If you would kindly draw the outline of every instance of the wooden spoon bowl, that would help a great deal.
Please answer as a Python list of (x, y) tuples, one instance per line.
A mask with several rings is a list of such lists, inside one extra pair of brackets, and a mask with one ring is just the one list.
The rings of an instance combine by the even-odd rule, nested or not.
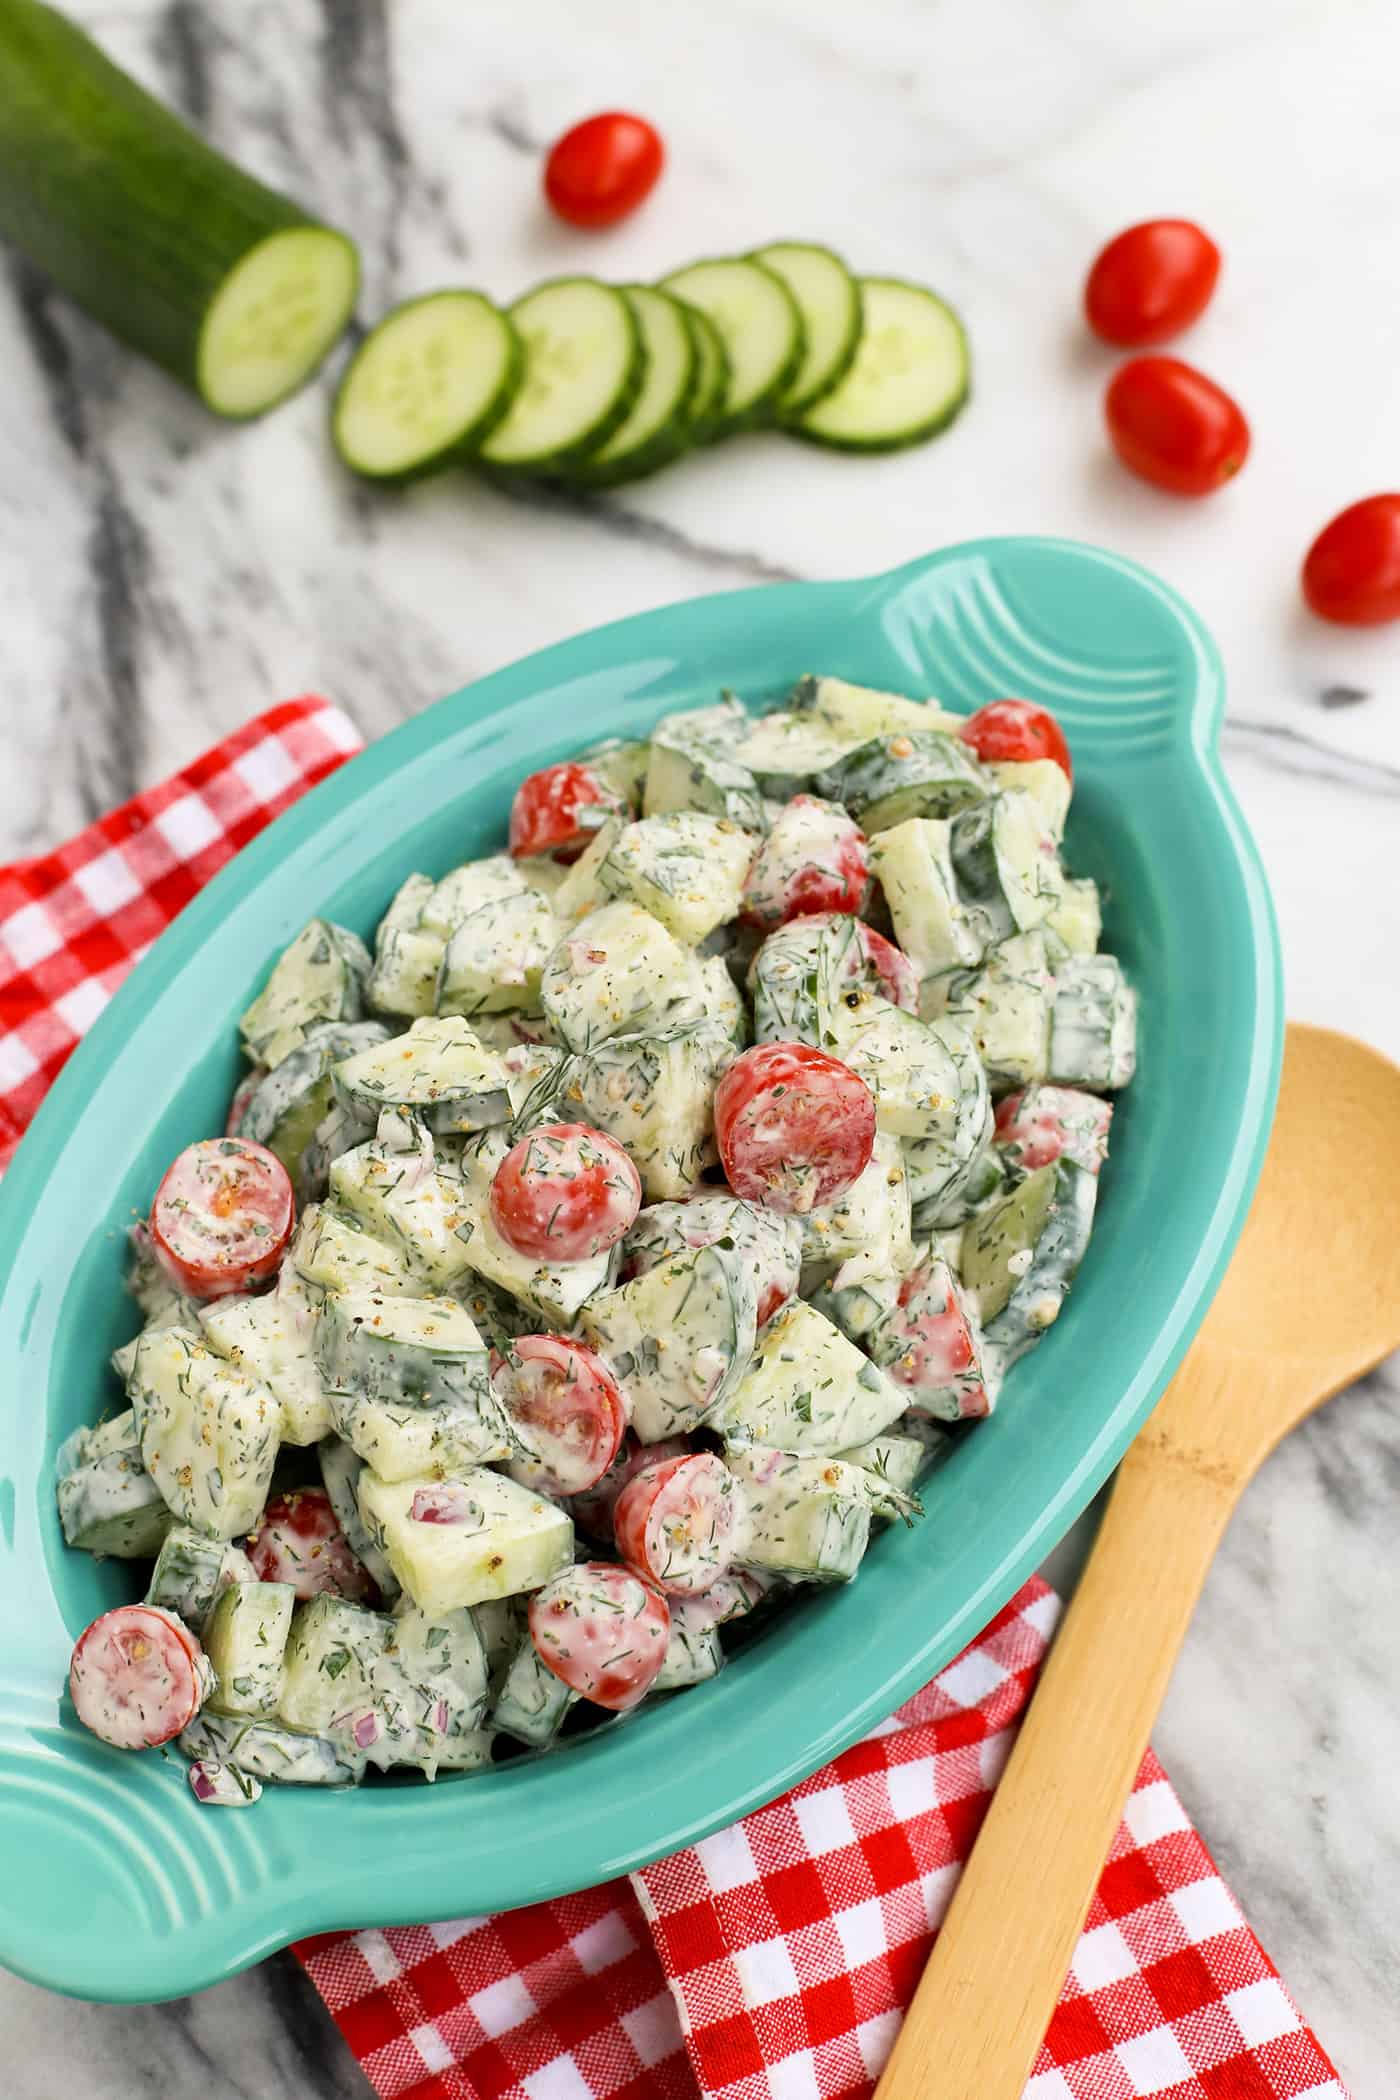
[(1213, 1554), (1237, 1500), (1262, 1460), (1299, 1420), (1400, 1346), (1400, 1069), (1362, 1043), (1322, 1029), (1289, 1025), (1277, 1115), (1259, 1188), (1226, 1277), (1175, 1379), (1124, 1459), (1091, 1556), (883, 2077), (875, 2100), (1019, 2100), (1055, 2005), (1090, 1901)]

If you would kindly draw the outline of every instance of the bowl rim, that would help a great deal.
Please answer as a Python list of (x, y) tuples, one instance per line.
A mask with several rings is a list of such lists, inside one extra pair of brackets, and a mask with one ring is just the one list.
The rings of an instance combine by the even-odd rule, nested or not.
[[(1260, 1171), (1276, 1094), (1283, 1039), (1282, 974), (1277, 929), (1262, 865), (1218, 758), (1225, 682), (1215, 646), (1194, 612), (1164, 582), (1122, 557), (1075, 541), (1017, 535), (959, 543), (867, 579), (769, 584), (680, 601), (587, 630), (476, 680), (393, 730), (311, 789), (217, 872), (125, 980), (58, 1077), (29, 1128), (0, 1191), (0, 1273), (7, 1273), (76, 1113), (92, 1092), (148, 997), (174, 981), (194, 953), (290, 851), (433, 750), (458, 724), (454, 709), (477, 722), (560, 680), (580, 651), (600, 658), (646, 645), (647, 630), (690, 615), (718, 626), (780, 598), (796, 617), (805, 603), (844, 598), (855, 622), (924, 578), (961, 564), (1046, 552), (1087, 562), (1152, 594), (1186, 642), (1194, 677), (1189, 708), (1176, 725), (1175, 753), (1210, 805), (1248, 923), (1255, 977), (1253, 1029), (1235, 1145), (1222, 1169), (1209, 1222), (1172, 1314), (1135, 1377), (1029, 1532), (997, 1558), (941, 1631), (938, 1660), (922, 1649), (868, 1690), (843, 1719), (767, 1770), (762, 1783), (692, 1804), (659, 1842), (613, 1846), (582, 1878), (564, 1863), (523, 1876), (508, 1902), (529, 1903), (647, 1863), (735, 1820), (824, 1764), (960, 1651), (1044, 1557), (1108, 1476), (1188, 1347), (1233, 1249)], [(50, 1987), (123, 2003), (177, 1995), (234, 1973), (294, 1938), (356, 1924), (414, 1922), (508, 1904), (490, 1884), (477, 1902), (464, 1864), (450, 1893), (439, 1883), (409, 1917), (400, 1898), (376, 1905), (343, 1863), (309, 1894), (286, 1897), (261, 1873), (248, 1907), (201, 1918), (143, 1955), (119, 1948), (97, 1962), (75, 1934), (72, 1960), (46, 1951), (30, 1959), (20, 1913), (0, 1907), (0, 1959), (18, 1974)], [(585, 1786), (611, 1731), (572, 1747), (566, 1768)], [(310, 1846), (336, 1831), (313, 1811), (346, 1802), (297, 1794)], [(407, 1835), (402, 1803), (432, 1798), (403, 1788), (397, 1811), (381, 1812), (388, 1845)], [(0, 1300), (0, 1333), (14, 1319), (8, 1296)]]

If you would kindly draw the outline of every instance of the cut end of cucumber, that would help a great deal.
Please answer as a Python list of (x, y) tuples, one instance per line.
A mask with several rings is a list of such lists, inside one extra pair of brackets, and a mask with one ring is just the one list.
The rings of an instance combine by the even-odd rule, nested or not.
[(789, 426), (795, 434), (832, 448), (855, 451), (895, 450), (933, 437), (951, 422), (968, 398), (970, 366), (966, 337), (956, 313), (931, 291), (899, 280), (867, 277), (860, 280), (865, 326), (852, 368), (835, 389)]
[(374, 478), (396, 478), (422, 472), (468, 454), (506, 412), (519, 380), (524, 355), (512, 324), (482, 293), (448, 290), (408, 302), (386, 317), (360, 347), (343, 377), (334, 412), (333, 431), (337, 451), (352, 471)]
[(205, 317), (198, 346), (197, 375), (200, 394), (211, 411), (230, 418), (248, 418), (268, 410), (297, 389), (317, 367), (348, 323), (358, 287), (358, 254), (352, 242), (332, 229), (306, 225), (274, 233), (245, 254), (221, 286)]

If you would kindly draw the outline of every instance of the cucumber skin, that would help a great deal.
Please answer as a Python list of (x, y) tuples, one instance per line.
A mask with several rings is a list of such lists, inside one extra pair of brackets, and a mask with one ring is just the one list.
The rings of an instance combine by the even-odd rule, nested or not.
[(198, 358), (203, 319), (234, 266), (269, 235), (305, 227), (343, 241), (359, 265), (353, 243), (225, 159), (110, 60), (85, 33), (40, 0), (0, 0), (0, 234), (19, 247), (94, 318), (208, 402), (198, 380)]
[(690, 439), (693, 446), (709, 444), (720, 435), (720, 410), (730, 383), (730, 362), (726, 345), (709, 316), (677, 293), (669, 293), (687, 313), (697, 334), (697, 353), (699, 349), (698, 337), (707, 330), (710, 346), (717, 360), (708, 394), (702, 399), (698, 391), (703, 382), (703, 353), (697, 356), (697, 392), (689, 407), (691, 418)]
[[(760, 271), (778, 288), (789, 309), (793, 327), (793, 346), (788, 359), (763, 394), (738, 415), (727, 415), (717, 408), (710, 435), (717, 439), (752, 430), (773, 427), (777, 421), (777, 404), (799, 371), (806, 345), (805, 324), (796, 301), (785, 281), (751, 255), (702, 257), (670, 274), (656, 286), (685, 301), (686, 294), (673, 288), (672, 279), (690, 270), (712, 263), (744, 263)], [(728, 358), (727, 347), (721, 337), (721, 346)], [(727, 397), (728, 376), (726, 372), (726, 394), (721, 400)]]
[[(688, 387), (674, 415), (643, 445), (636, 448), (630, 454), (605, 464), (584, 456), (565, 472), (568, 483), (583, 488), (603, 488), (622, 485), (652, 474), (682, 456), (695, 442), (691, 411), (700, 377), (700, 355), (696, 328), (687, 303), (658, 287), (643, 287), (665, 298), (677, 310), (691, 347), (691, 357)], [(619, 287), (626, 293), (628, 286)]]
[(787, 247), (817, 250), (829, 256), (846, 271), (855, 290), (855, 327), (851, 330), (841, 359), (817, 390), (797, 401), (778, 403), (777, 424), (785, 429), (827, 398), (849, 373), (860, 347), (864, 326), (861, 280), (851, 272), (841, 256), (821, 243), (779, 239), (752, 253), (750, 259), (765, 267), (764, 255), (770, 249)]
[[(527, 461), (509, 463), (481, 458), (478, 463), (484, 475), (507, 488), (546, 479), (564, 479), (564, 472), (602, 447), (627, 419), (640, 393), (645, 375), (645, 351), (640, 329), (631, 307), (622, 299), (631, 335), (633, 354), (628, 376), (614, 401), (596, 425), (579, 439), (555, 452)], [(532, 287), (507, 310), (507, 319), (516, 327), (515, 312), (524, 300), (554, 287), (579, 281), (598, 284), (602, 281), (577, 274), (550, 279)], [(523, 378), (528, 380), (528, 351), (526, 347)]]
[(330, 425), (333, 447), (340, 462), (361, 480), (386, 488), (406, 486), (447, 468), (472, 462), (479, 450), (511, 408), (525, 374), (525, 350), (523, 342), (508, 314), (497, 309), (507, 335), (509, 361), (503, 382), (495, 398), (474, 426), (442, 451), (398, 472), (374, 473), (353, 462), (342, 448), (339, 431), (340, 407), (361, 351), (377, 330), (408, 309), (443, 294), (444, 287), (434, 292), (420, 295), (393, 307), (356, 347), (339, 378), (331, 410)]
[(967, 335), (960, 316), (948, 303), (911, 280), (883, 277), (876, 279), (858, 279), (862, 287), (868, 282), (901, 285), (906, 289), (939, 299), (953, 321), (963, 353), (964, 380), (960, 392), (922, 425), (895, 435), (868, 440), (835, 437), (806, 428), (799, 418), (781, 426), (787, 434), (821, 449), (859, 455), (897, 452), (929, 441), (947, 429), (971, 399), (971, 361)]

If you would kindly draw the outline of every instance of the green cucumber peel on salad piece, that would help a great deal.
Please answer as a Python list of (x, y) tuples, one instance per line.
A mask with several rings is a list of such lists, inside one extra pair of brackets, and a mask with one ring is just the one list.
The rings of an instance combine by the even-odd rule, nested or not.
[(239, 420), (262, 414), (300, 387), (320, 363), (349, 321), (360, 277), (357, 252), (351, 240), (230, 163), (104, 55), (93, 39), (41, 0), (0, 0), (0, 235), (13, 243), (95, 319), (191, 389), (215, 414)]

